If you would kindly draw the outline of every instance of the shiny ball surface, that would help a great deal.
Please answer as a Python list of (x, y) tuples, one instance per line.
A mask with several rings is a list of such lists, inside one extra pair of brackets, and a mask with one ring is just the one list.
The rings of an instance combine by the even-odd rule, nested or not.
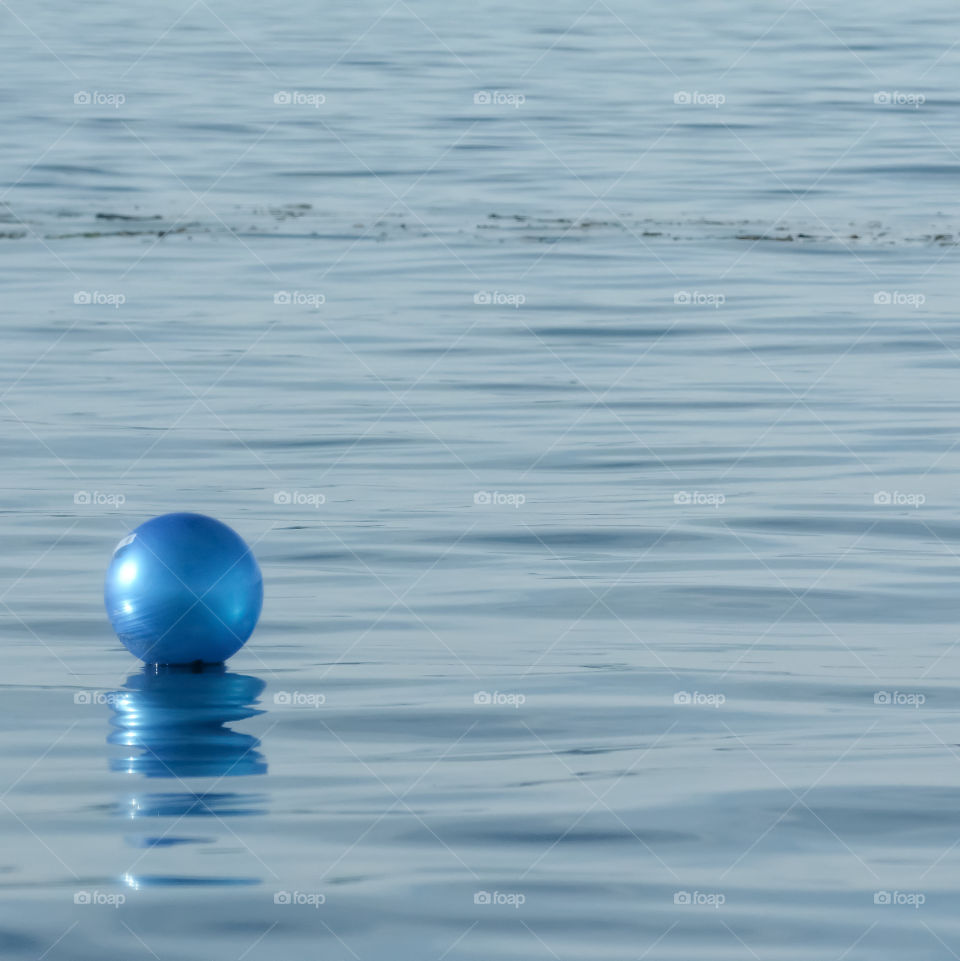
[(107, 614), (118, 637), (130, 652), (145, 662), (162, 664), (221, 663), (241, 648), (254, 630), (263, 604), (262, 574), (250, 548), (232, 528), (210, 517), (193, 513), (170, 513), (147, 520), (118, 543), (107, 571), (104, 593)]

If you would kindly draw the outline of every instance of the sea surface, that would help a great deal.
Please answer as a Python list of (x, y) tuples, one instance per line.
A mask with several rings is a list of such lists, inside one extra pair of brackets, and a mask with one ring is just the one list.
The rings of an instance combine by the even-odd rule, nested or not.
[[(0, 493), (0, 956), (5, 960), (351, 961), (691, 961), (947, 961), (960, 955), (960, 615), (958, 214), (960, 25), (955, 4), (934, 2), (531, 3), (158, 1), (150, 4), (0, 2)], [(265, 608), (256, 634), (222, 671), (143, 670), (113, 636), (102, 605), (103, 575), (115, 543), (144, 519), (171, 510), (200, 510), (230, 523), (253, 547), (265, 576)]]

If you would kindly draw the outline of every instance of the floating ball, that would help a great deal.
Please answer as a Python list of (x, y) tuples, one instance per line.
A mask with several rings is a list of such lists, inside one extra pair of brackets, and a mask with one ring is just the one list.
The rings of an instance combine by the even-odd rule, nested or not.
[(241, 648), (254, 630), (262, 607), (262, 575), (250, 548), (232, 528), (210, 517), (193, 513), (170, 513), (146, 521), (118, 543), (107, 571), (104, 594), (107, 614), (118, 637), (131, 653), (148, 663), (181, 664), (194, 662), (221, 663)]

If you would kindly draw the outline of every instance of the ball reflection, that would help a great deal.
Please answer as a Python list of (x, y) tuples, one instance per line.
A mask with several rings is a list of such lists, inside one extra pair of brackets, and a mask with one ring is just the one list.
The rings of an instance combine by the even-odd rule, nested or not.
[(112, 692), (108, 700), (113, 713), (109, 743), (127, 748), (126, 756), (110, 759), (111, 770), (153, 777), (218, 777), (263, 774), (267, 771), (266, 761), (258, 749), (260, 742), (255, 736), (231, 730), (229, 723), (264, 713), (256, 704), (266, 684), (257, 677), (229, 672), (221, 665), (186, 667), (151, 665), (128, 678), (122, 690)]

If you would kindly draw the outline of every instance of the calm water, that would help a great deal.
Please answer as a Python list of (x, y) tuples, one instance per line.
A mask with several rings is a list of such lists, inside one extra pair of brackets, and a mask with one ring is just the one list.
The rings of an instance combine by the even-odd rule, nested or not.
[[(948, 3), (584, 4), (229, 4), (78, 4), (1, 6), (0, 254), (4, 297), (0, 406), (3, 476), (0, 953), (4, 959), (561, 959), (950, 959), (960, 953), (960, 751), (955, 692), (960, 676), (958, 361), (956, 8)], [(267, 592), (260, 629), (222, 673), (143, 672), (113, 637), (101, 606), (102, 575), (115, 541), (144, 518), (169, 510), (200, 510), (231, 522), (256, 549)]]

